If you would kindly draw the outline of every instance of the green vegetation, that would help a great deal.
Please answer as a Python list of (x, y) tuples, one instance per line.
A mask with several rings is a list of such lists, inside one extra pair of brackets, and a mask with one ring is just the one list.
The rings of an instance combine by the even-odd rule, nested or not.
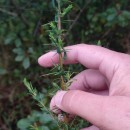
[[(51, 96), (47, 94), (50, 93), (50, 88), (56, 85), (53, 81), (54, 75), (40, 76), (51, 72), (47, 69), (42, 68), (37, 64), (37, 60), (40, 55), (47, 52), (49, 50), (55, 49), (55, 46), (51, 46), (46, 45), (51, 43), (47, 31), (50, 27), (44, 25), (54, 20), (55, 13), (55, 6), (57, 6), (55, 0), (47, 0), (45, 1), (41, 0), (37, 1), (31, 0), (28, 1), (24, 0), (1, 0), (0, 3), (0, 70), (0, 113), (0, 129), (5, 130), (18, 130), (18, 126), (21, 130), (28, 128), (28, 124), (35, 124), (29, 129), (34, 129), (33, 127), (38, 124), (43, 123), (41, 129), (48, 129), (52, 130), (56, 128), (53, 124), (48, 113), (42, 113), (36, 103), (31, 97), (27, 95), (27, 91), (23, 83), (24, 77), (27, 77), (41, 94), (45, 97), (44, 100), (45, 105), (48, 106)], [(63, 13), (64, 19), (62, 26), (66, 29), (62, 32), (64, 35), (64, 46), (71, 45), (83, 42), (88, 43), (94, 44), (98, 44), (102, 43), (102, 46), (118, 51), (125, 52), (129, 53), (130, 51), (129, 44), (130, 46), (130, 36), (129, 32), (130, 28), (130, 4), (129, 0), (112, 1), (112, 0), (107, 1), (103, 0), (87, 0), (89, 1), (81, 0), (77, 0), (68, 3), (73, 6), (69, 14), (68, 11), (72, 6), (63, 5), (64, 11), (68, 14)], [(84, 68), (79, 65), (71, 65), (69, 69), (71, 73), (72, 72), (79, 72)], [(48, 120), (43, 122), (45, 114), (48, 118), (46, 119)], [(22, 123), (26, 125), (22, 129)]]

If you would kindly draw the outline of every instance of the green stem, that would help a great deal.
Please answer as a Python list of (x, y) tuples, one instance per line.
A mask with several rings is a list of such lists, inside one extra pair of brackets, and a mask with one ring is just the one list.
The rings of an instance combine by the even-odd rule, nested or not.
[[(57, 0), (58, 6), (58, 23), (57, 24), (58, 30), (61, 30), (61, 11), (60, 0)], [(62, 53), (59, 54), (59, 62), (61, 70), (63, 69), (63, 58)], [(64, 90), (65, 90), (65, 85), (64, 78), (65, 77), (61, 76), (61, 89)], [(61, 52), (62, 52), (62, 46), (60, 49), (60, 53)], [(61, 39), (61, 35), (60, 34), (58, 38)]]

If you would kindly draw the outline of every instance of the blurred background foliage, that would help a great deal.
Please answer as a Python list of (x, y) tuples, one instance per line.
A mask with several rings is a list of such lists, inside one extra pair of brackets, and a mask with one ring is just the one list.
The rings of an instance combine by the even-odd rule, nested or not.
[[(37, 60), (40, 55), (47, 52), (49, 50), (53, 49), (51, 46), (45, 45), (50, 43), (47, 32), (47, 28), (44, 28), (43, 25), (54, 19), (55, 11), (53, 5), (54, 0), (12, 0), (0, 0), (0, 130), (27, 130), (30, 125), (34, 126), (37, 125), (39, 126), (41, 130), (52, 130), (56, 128), (53, 125), (52, 121), (49, 116), (45, 113), (41, 113), (35, 102), (33, 101), (31, 97), (27, 95), (27, 91), (22, 83), (24, 76), (31, 80), (33, 85), (46, 96), (45, 103), (48, 104), (50, 98), (47, 94), (52, 85), (50, 81), (54, 78), (51, 76), (45, 77), (41, 77), (41, 75), (48, 73), (49, 69), (42, 68), (37, 64)], [(73, 9), (66, 17), (67, 22), (63, 22), (63, 26), (66, 30), (65, 37), (65, 46), (70, 45), (77, 44), (82, 42), (92, 44), (96, 44), (100, 40), (103, 46), (114, 50), (126, 53), (130, 53), (130, 0), (75, 0), (70, 2), (73, 4)], [(80, 72), (84, 67), (77, 65), (71, 66), (72, 70)]]

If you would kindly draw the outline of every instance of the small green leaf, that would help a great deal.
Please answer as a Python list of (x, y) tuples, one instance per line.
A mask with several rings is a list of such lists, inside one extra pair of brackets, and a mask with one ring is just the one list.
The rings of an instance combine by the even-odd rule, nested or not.
[(10, 33), (10, 35), (9, 33), (5, 39), (4, 44), (6, 45), (11, 44), (14, 39), (15, 39), (16, 35), (14, 33)]
[(115, 20), (113, 19), (117, 16), (114, 14), (110, 14), (109, 16), (108, 14), (107, 20), (110, 21)]
[(102, 45), (100, 39), (97, 44), (99, 46), (101, 46)]
[(56, 5), (55, 0), (52, 0), (52, 5), (55, 9)]
[(42, 123), (46, 124), (52, 121), (52, 117), (48, 114), (44, 113), (42, 114), (44, 115), (40, 116), (40, 122), (44, 122)]
[(60, 88), (57, 83), (53, 82), (52, 84), (54, 87), (59, 89)]
[(13, 51), (15, 54), (24, 55), (24, 52), (22, 48), (14, 48)]
[(7, 73), (7, 70), (3, 69), (5, 68), (0, 68), (0, 75), (3, 75)]
[(27, 79), (25, 77), (23, 81), (25, 86), (26, 86), (28, 90), (30, 95), (32, 95), (32, 97), (36, 100), (37, 93), (38, 93), (36, 89), (34, 88), (33, 87), (31, 83), (27, 81)]
[(122, 11), (122, 15), (126, 18), (130, 20), (130, 11)]
[(16, 47), (20, 47), (22, 44), (21, 40), (18, 38), (15, 40), (15, 43)]
[(36, 96), (36, 100), (38, 101), (42, 101), (44, 99), (44, 95), (42, 93), (38, 93)]
[(17, 126), (20, 130), (27, 130), (27, 129), (31, 124), (31, 122), (27, 119), (22, 119), (18, 121)]
[(16, 55), (15, 61), (19, 62), (23, 60), (24, 56), (22, 55), (18, 55), (17, 57)]
[(29, 68), (30, 64), (30, 61), (28, 57), (26, 57), (23, 61), (22, 66), (23, 64), (24, 69), (25, 69)]
[(40, 126), (42, 127), (38, 127), (38, 130), (51, 130), (46, 126)]
[(28, 51), (29, 53), (33, 53), (34, 51), (32, 47), (29, 47)]
[(74, 6), (70, 5), (64, 9), (62, 14), (61, 14), (63, 18), (69, 11), (70, 13), (70, 11), (73, 7)]

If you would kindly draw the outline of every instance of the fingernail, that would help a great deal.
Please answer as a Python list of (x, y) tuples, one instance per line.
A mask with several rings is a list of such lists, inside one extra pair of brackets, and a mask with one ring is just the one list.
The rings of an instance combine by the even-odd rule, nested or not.
[(53, 112), (57, 114), (60, 114), (61, 112), (61, 110), (59, 108), (56, 108), (52, 109)]
[(61, 103), (63, 98), (66, 93), (66, 91), (58, 91), (55, 97), (55, 104), (58, 108), (62, 108), (62, 107)]

